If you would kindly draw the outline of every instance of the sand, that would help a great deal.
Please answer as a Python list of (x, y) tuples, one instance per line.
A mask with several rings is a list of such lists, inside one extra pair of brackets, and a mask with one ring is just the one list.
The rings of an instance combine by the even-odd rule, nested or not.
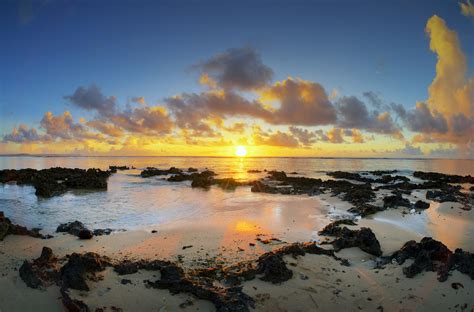
[[(461, 311), (467, 306), (466, 311), (474, 310), (474, 281), (467, 276), (454, 271), (446, 282), (441, 283), (436, 280), (436, 273), (426, 272), (409, 279), (402, 275), (402, 267), (408, 265), (409, 261), (403, 265), (389, 264), (383, 269), (374, 269), (373, 257), (357, 248), (351, 248), (340, 251), (337, 256), (348, 259), (351, 265), (347, 267), (329, 257), (321, 255), (306, 255), (295, 258), (285, 255), (285, 262), (293, 272), (293, 278), (286, 282), (276, 285), (256, 279), (243, 283), (243, 291), (256, 299), (256, 311), (356, 311), (361, 310), (378, 311)], [(117, 259), (168, 259), (174, 261), (181, 259), (184, 268), (205, 267), (210, 262), (231, 264), (239, 261), (257, 258), (260, 254), (285, 244), (277, 241), (266, 245), (255, 240), (259, 237), (268, 238), (285, 236), (289, 239), (297, 228), (292, 229), (290, 225), (279, 233), (270, 233), (250, 221), (225, 227), (209, 226), (203, 232), (203, 225), (189, 223), (160, 227), (157, 234), (147, 230), (120, 232), (86, 241), (67, 234), (59, 234), (47, 241), (23, 236), (8, 236), (0, 244), (0, 311), (63, 311), (58, 287), (52, 286), (44, 290), (29, 289), (20, 278), (17, 270), (25, 259), (30, 260), (38, 257), (43, 246), (48, 246), (60, 257), (71, 253), (91, 251)], [(443, 242), (451, 249), (459, 247), (472, 251), (474, 212), (461, 210), (458, 204), (448, 203), (431, 203), (429, 210), (413, 213), (401, 209), (390, 209), (360, 220), (358, 226), (370, 227), (377, 236), (385, 255), (391, 254), (409, 240), (418, 240), (425, 236), (431, 236)], [(133, 275), (119, 276), (109, 268), (100, 275), (104, 278), (97, 282), (88, 282), (91, 288), (89, 292), (70, 291), (73, 297), (82, 300), (92, 308), (118, 307), (126, 311), (214, 311), (214, 305), (186, 294), (171, 295), (168, 291), (146, 288), (143, 281), (159, 279), (159, 273), (143, 271)], [(322, 195), (321, 200), (328, 210), (342, 212), (348, 209), (348, 204), (328, 195)], [(450, 285), (455, 282), (460, 283), (465, 287), (456, 290)], [(123, 285), (121, 279), (129, 279), (131, 284)], [(414, 192), (413, 200), (424, 195)], [(193, 247), (183, 249), (187, 244)], [(254, 248), (248, 243), (256, 243)]]

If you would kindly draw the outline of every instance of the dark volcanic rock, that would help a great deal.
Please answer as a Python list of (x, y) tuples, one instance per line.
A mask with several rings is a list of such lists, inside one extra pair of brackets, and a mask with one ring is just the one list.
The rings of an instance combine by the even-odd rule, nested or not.
[(4, 170), (0, 171), (0, 182), (6, 183), (15, 181), (18, 184), (30, 184), (34, 186), (36, 190), (36, 195), (40, 197), (50, 197), (59, 195), (70, 189), (92, 189), (107, 190), (107, 180), (110, 175), (110, 171), (103, 171), (99, 169), (87, 169), (89, 170), (79, 169), (61, 168), (57, 168), (53, 168), (38, 170), (32, 169), (10, 170)]
[(360, 204), (362, 205), (358, 205), (355, 207), (350, 208), (348, 211), (349, 212), (359, 215), (363, 217), (377, 213), (377, 212), (385, 210), (385, 209), (386, 208), (377, 206), (370, 204)]
[(350, 230), (346, 227), (343, 227), (340, 234), (336, 237), (339, 237), (333, 241), (332, 244), (335, 250), (338, 251), (345, 248), (358, 247), (362, 250), (366, 252), (375, 256), (382, 256), (382, 251), (379, 243), (371, 229), (363, 227), (359, 230)]
[(409, 200), (405, 198), (403, 198), (401, 194), (397, 192), (397, 194), (389, 196), (384, 197), (383, 201), (384, 203), (384, 207), (386, 208), (390, 208), (405, 207), (409, 208), (412, 206)]
[(474, 279), (474, 253), (472, 253), (466, 252), (461, 249), (457, 248), (459, 249), (456, 249), (453, 256), (454, 264), (454, 269), (458, 270), (458, 271), (467, 275), (472, 279)]
[(80, 232), (87, 229), (82, 222), (76, 220), (76, 221), (61, 224), (57, 227), (56, 232), (66, 232), (72, 235), (77, 236), (78, 236)]
[(163, 170), (151, 167), (148, 167), (148, 168), (142, 171), (140, 175), (145, 178), (146, 177), (159, 176), (163, 175), (178, 174), (182, 174), (183, 171), (181, 169), (174, 167), (172, 167), (167, 170)]
[(452, 175), (445, 174), (433, 172), (427, 172), (415, 171), (412, 176), (419, 178), (423, 180), (428, 180), (435, 181), (443, 183), (467, 183), (474, 184), (474, 177), (470, 176), (471, 175), (466, 176)]
[(342, 229), (341, 229), (340, 225), (349, 225), (354, 226), (358, 225), (352, 220), (348, 219), (344, 219), (340, 220), (337, 220), (332, 222), (326, 226), (321, 230), (317, 233), (320, 235), (334, 236), (338, 236), (341, 232)]
[(91, 239), (94, 235), (92, 231), (88, 229), (82, 229), (78, 234), (77, 236), (81, 239)]
[(430, 204), (421, 200), (418, 200), (415, 204), (415, 208), (420, 209), (428, 209), (430, 206)]
[(62, 302), (64, 306), (68, 312), (89, 312), (90, 310), (88, 306), (82, 301), (76, 299), (72, 299), (69, 295), (68, 291), (64, 288), (61, 288), (60, 290), (62, 298)]
[(425, 237), (418, 243), (414, 241), (409, 241), (398, 251), (393, 254), (391, 258), (396, 260), (398, 264), (403, 264), (406, 259), (412, 258), (414, 261), (410, 266), (403, 268), (403, 272), (407, 277), (411, 278), (424, 271), (429, 271), (438, 272), (438, 281), (444, 281), (447, 279), (449, 271), (454, 264), (453, 254), (445, 245), (440, 242), (428, 237)]
[(377, 256), (381, 256), (382, 254), (380, 244), (371, 229), (363, 227), (358, 230), (351, 230), (346, 227), (340, 227), (341, 224), (356, 225), (352, 220), (338, 220), (326, 226), (323, 230), (317, 232), (321, 235), (328, 235), (336, 237), (336, 239), (329, 243), (333, 245), (335, 252), (345, 248), (358, 247), (362, 250), (370, 254)]
[(27, 286), (32, 288), (36, 288), (45, 287), (57, 282), (59, 278), (59, 270), (57, 264), (57, 259), (54, 255), (51, 249), (47, 247), (43, 247), (42, 252), (40, 257), (36, 259), (31, 262), (25, 260), (19, 270), (20, 276)]
[(433, 200), (440, 202), (457, 202), (458, 200), (454, 193), (447, 191), (449, 192), (439, 190), (435, 190), (433, 191), (428, 191), (426, 194), (426, 199)]
[(293, 277), (293, 272), (287, 268), (285, 263), (283, 259), (283, 255), (280, 253), (268, 253), (261, 256), (258, 261), (258, 265), (256, 271), (257, 274), (264, 274), (260, 279), (264, 281), (269, 281), (274, 284), (283, 282), (288, 280)]
[(121, 171), (128, 170), (131, 168), (127, 166), (109, 166), (109, 170), (114, 173), (118, 171)]
[(93, 274), (105, 270), (106, 266), (111, 265), (108, 258), (99, 256), (98, 254), (90, 252), (83, 254), (72, 253), (69, 258), (68, 262), (62, 267), (60, 271), (62, 284), (64, 288), (70, 288), (78, 290), (88, 291), (89, 288), (86, 282), (87, 274)]
[(0, 240), (1, 242), (4, 238), (4, 237), (11, 234), (12, 235), (19, 235), (35, 237), (35, 238), (48, 239), (52, 237), (49, 235), (44, 235), (40, 234), (38, 229), (34, 229), (30, 230), (23, 226), (17, 225), (12, 223), (9, 219), (5, 217), (3, 212), (1, 210), (0, 213)]

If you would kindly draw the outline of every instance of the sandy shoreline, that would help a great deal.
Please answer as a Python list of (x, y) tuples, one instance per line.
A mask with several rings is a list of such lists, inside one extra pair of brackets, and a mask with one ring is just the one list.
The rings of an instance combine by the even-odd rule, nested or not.
[[(413, 181), (403, 176), (362, 175), (337, 171), (338, 180), (322, 180), (288, 176), (283, 172), (271, 172), (269, 177), (249, 184), (226, 179), (202, 178), (199, 173), (191, 183), (204, 183), (203, 189), (190, 188), (190, 183), (168, 185), (163, 179), (151, 179), (145, 185), (141, 177), (121, 175), (111, 176), (111, 192), (85, 196), (91, 203), (110, 194), (112, 202), (127, 202), (118, 217), (122, 219), (130, 215), (124, 209), (140, 198), (146, 197), (138, 209), (146, 214), (134, 216), (141, 220), (146, 217), (167, 214), (169, 222), (144, 224), (141, 228), (115, 231), (111, 235), (93, 236), (79, 240), (80, 234), (55, 233), (52, 239), (40, 239), (9, 231), (0, 244), (0, 311), (65, 311), (64, 289), (71, 300), (78, 300), (89, 308), (68, 309), (72, 311), (212, 311), (219, 307), (219, 299), (227, 306), (219, 311), (286, 311), (328, 310), (335, 311), (470, 311), (474, 308), (472, 271), (472, 259), (465, 261), (469, 264), (428, 258), (446, 265), (444, 273), (428, 272), (426, 265), (410, 279), (402, 269), (427, 259), (417, 256), (430, 251), (428, 245), (423, 245), (402, 264), (393, 255), (409, 241), (421, 242), (423, 237), (432, 237), (444, 256), (454, 257), (456, 247), (473, 252), (474, 214), (471, 190), (454, 186), (448, 182), (472, 179), (452, 176), (431, 177), (422, 172)], [(104, 261), (99, 270), (85, 271), (79, 274), (89, 287), (72, 286), (59, 270), (89, 252), (94, 252), (97, 261)], [(52, 252), (46, 266), (31, 272), (51, 272), (62, 278), (43, 279), (38, 290), (27, 287), (23, 267), (26, 259), (31, 267), (46, 248)], [(318, 232), (332, 221), (350, 218), (337, 230), (326, 236)], [(77, 203), (82, 197), (67, 193), (48, 204), (59, 204), (61, 199)], [(125, 263), (140, 264), (136, 269), (120, 273), (117, 268)], [(185, 213), (180, 209), (188, 209), (189, 217), (175, 219), (173, 214)], [(326, 244), (334, 239), (343, 241), (342, 245)], [(161, 260), (159, 267), (146, 266), (156, 260)], [(31, 189), (11, 188), (30, 195)], [(440, 275), (448, 273), (448, 279), (440, 283)], [(227, 188), (227, 183), (235, 183), (236, 187)], [(61, 214), (60, 207), (52, 213)], [(95, 224), (89, 215), (89, 225)], [(173, 202), (183, 200), (180, 206)], [(234, 302), (242, 306), (235, 309)], [(162, 205), (155, 205), (158, 198)], [(95, 205), (94, 211), (102, 209)]]
[[(339, 311), (373, 310), (394, 311), (430, 311), (463, 310), (467, 303), (468, 311), (474, 307), (472, 296), (474, 281), (467, 276), (454, 271), (446, 282), (441, 283), (436, 280), (436, 273), (426, 272), (410, 279), (403, 276), (402, 267), (407, 265), (388, 264), (384, 269), (374, 269), (374, 257), (355, 247), (341, 250), (337, 255), (350, 261), (351, 267), (343, 266), (332, 258), (323, 255), (285, 256), (285, 261), (294, 273), (290, 280), (276, 285), (256, 279), (243, 283), (243, 292), (256, 299), (256, 311), (305, 311), (309, 308)], [(204, 235), (199, 233), (199, 226), (192, 227), (188, 226), (185, 235), (181, 228), (160, 229), (159, 233), (152, 234), (147, 231), (136, 231), (120, 232), (87, 240), (80, 240), (70, 234), (60, 234), (50, 240), (42, 240), (30, 237), (10, 235), (0, 242), (0, 265), (3, 269), (0, 279), (0, 306), (3, 311), (63, 311), (58, 287), (52, 286), (44, 290), (29, 289), (20, 278), (17, 270), (25, 259), (31, 260), (38, 257), (43, 246), (49, 246), (57, 256), (62, 257), (73, 252), (83, 252), (90, 251), (116, 259), (168, 259), (174, 261), (181, 259), (183, 267), (188, 268), (204, 266), (210, 263), (233, 263), (247, 259), (257, 258), (260, 254), (283, 245), (279, 243), (266, 245), (256, 242), (256, 234), (237, 236), (235, 232), (231, 239), (221, 241), (212, 231)], [(120, 276), (108, 268), (99, 282), (89, 282), (92, 290), (88, 292), (72, 291), (72, 296), (79, 298), (92, 308), (116, 306), (126, 311), (212, 311), (215, 307), (207, 301), (199, 300), (188, 294), (171, 295), (167, 290), (148, 289), (142, 281), (159, 276), (157, 272), (141, 271), (136, 274)], [(416, 217), (412, 215), (404, 215), (398, 210), (388, 210), (377, 214), (372, 218), (359, 220), (359, 226), (368, 226), (374, 231), (385, 254), (389, 254), (401, 247), (406, 240), (414, 239), (418, 241), (423, 235), (396, 224), (405, 218)], [(459, 218), (472, 225), (473, 211), (452, 211), (450, 202), (436, 205), (432, 214), (439, 216), (440, 220), (447, 218)], [(451, 283), (462, 283), (465, 288), (453, 289)], [(122, 285), (122, 279), (129, 279), (132, 284)], [(183, 245), (193, 245), (193, 248), (182, 249)], [(249, 242), (257, 243), (255, 247), (248, 246)], [(239, 246), (246, 246), (242, 252)], [(385, 220), (393, 220), (389, 224)]]

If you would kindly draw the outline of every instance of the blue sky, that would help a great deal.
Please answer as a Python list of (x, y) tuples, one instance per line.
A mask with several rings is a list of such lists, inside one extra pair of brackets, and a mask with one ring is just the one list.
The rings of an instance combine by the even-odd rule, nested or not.
[(472, 75), (474, 48), (474, 19), (461, 15), (457, 1), (442, 0), (422, 1), (143, 1), (3, 1), (0, 5), (0, 35), (2, 39), (0, 96), (2, 132), (7, 132), (18, 123), (37, 124), (46, 110), (59, 114), (68, 109), (77, 117), (91, 115), (67, 103), (62, 96), (72, 94), (78, 86), (94, 83), (100, 87), (104, 94), (117, 96), (119, 103), (125, 104), (127, 97), (144, 96), (149, 103), (160, 103), (163, 98), (184, 92), (197, 92), (203, 89), (197, 82), (198, 74), (189, 67), (229, 48), (252, 46), (261, 54), (264, 63), (275, 71), (274, 80), (281, 80), (290, 76), (315, 81), (323, 85), (329, 92), (336, 87), (342, 95), (360, 95), (365, 91), (376, 91), (385, 101), (400, 103), (409, 108), (428, 97), (427, 88), (435, 76), (436, 55), (429, 50), (429, 40), (424, 30), (428, 19), (435, 14), (443, 18), (448, 26), (457, 32)]

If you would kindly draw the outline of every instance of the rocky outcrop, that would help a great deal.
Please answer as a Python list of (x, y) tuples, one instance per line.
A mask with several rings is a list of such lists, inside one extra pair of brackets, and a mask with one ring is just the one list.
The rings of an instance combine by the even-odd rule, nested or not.
[(39, 229), (34, 229), (30, 230), (23, 226), (17, 225), (12, 223), (9, 218), (5, 217), (3, 212), (0, 210), (0, 242), (8, 235), (19, 235), (35, 237), (35, 238), (48, 239), (53, 236), (47, 235), (43, 235), (39, 233)]
[(68, 233), (75, 236), (79, 237), (81, 239), (90, 239), (94, 236), (108, 235), (114, 230), (110, 229), (96, 229), (92, 231), (86, 227), (82, 222), (76, 220), (76, 221), (61, 224), (57, 227), (56, 232), (59, 233)]
[(445, 246), (444, 244), (429, 237), (425, 237), (418, 243), (415, 241), (409, 241), (403, 245), (401, 249), (390, 256), (389, 259), (395, 261), (399, 264), (403, 264), (408, 259), (414, 259), (412, 264), (403, 268), (404, 275), (411, 278), (424, 271), (428, 271), (437, 272), (438, 280), (442, 282), (447, 280), (450, 271), (455, 270), (468, 275), (474, 280), (474, 254), (466, 252), (461, 249), (456, 249), (454, 253)]
[(29, 184), (35, 186), (35, 194), (40, 197), (51, 197), (63, 194), (66, 190), (75, 189), (102, 190), (107, 190), (107, 180), (111, 173), (110, 171), (103, 171), (99, 169), (80, 169), (58, 168), (52, 168), (39, 170), (31, 169), (10, 170), (10, 169), (0, 171), (0, 182), (5, 183)]
[(174, 174), (181, 174), (184, 172), (180, 169), (175, 167), (172, 167), (166, 170), (159, 169), (152, 167), (147, 167), (146, 169), (142, 171), (140, 175), (145, 178), (155, 176), (160, 176)]
[(382, 256), (382, 251), (379, 242), (371, 229), (363, 227), (357, 230), (351, 230), (346, 227), (341, 227), (342, 224), (355, 225), (351, 220), (339, 220), (330, 224), (318, 233), (321, 235), (325, 235), (334, 236), (336, 239), (328, 243), (332, 244), (335, 251), (339, 251), (345, 248), (357, 247), (370, 254), (376, 256)]

